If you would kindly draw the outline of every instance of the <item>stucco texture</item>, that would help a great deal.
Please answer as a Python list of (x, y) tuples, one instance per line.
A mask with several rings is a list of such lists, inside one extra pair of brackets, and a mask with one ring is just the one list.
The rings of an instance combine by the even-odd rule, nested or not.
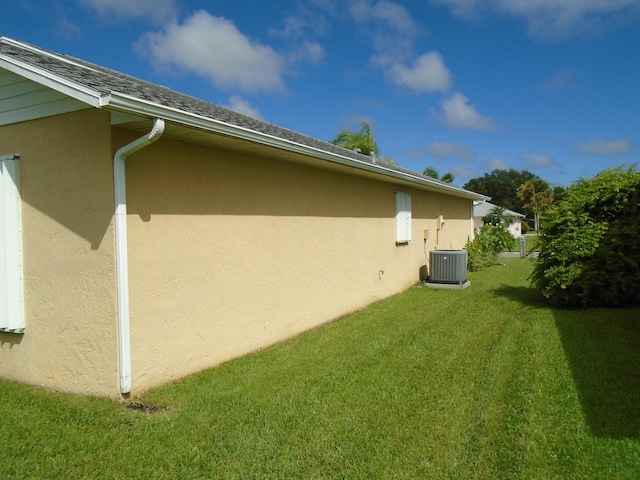
[(54, 389), (77, 393), (116, 397), (118, 383), (113, 210), (113, 184), (109, 115), (93, 109), (0, 127), (0, 149), (3, 154), (20, 153), (22, 204), (26, 331), (21, 335), (0, 333), (0, 364), (3, 377)]
[[(128, 157), (126, 164), (127, 179), (130, 310), (133, 395), (286, 339), (404, 290), (420, 279), (421, 267), (427, 263), (430, 249), (462, 249), (471, 232), (471, 201), (417, 189), (404, 184), (384, 181), (190, 143), (165, 137)], [(0, 128), (0, 154), (20, 153), (21, 163), (26, 331), (21, 335), (0, 333), (0, 374), (7, 378), (62, 391), (119, 398), (119, 388), (113, 180), (113, 152), (141, 135), (110, 125), (109, 113), (91, 109)], [(409, 192), (412, 202), (412, 240), (408, 244), (396, 245), (395, 198), (395, 191)], [(444, 216), (446, 228), (437, 231), (436, 216)]]
[[(403, 290), (419, 280), (419, 272), (438, 238), (440, 248), (462, 248), (471, 231), (471, 201), (430, 193), (398, 185), (163, 138), (127, 159), (127, 180), (133, 394), (283, 340)], [(395, 245), (395, 191), (404, 191), (412, 194), (412, 241), (407, 245)], [(136, 138), (129, 132), (114, 128), (114, 149)], [(435, 216), (444, 215), (446, 228), (437, 233)], [(429, 239), (423, 241), (423, 229), (429, 229)]]

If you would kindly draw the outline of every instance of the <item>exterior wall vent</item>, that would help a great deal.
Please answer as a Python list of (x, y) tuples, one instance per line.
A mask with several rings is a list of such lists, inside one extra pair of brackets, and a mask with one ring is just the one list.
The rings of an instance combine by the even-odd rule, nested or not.
[(467, 250), (435, 250), (430, 252), (430, 258), (431, 274), (428, 282), (437, 283), (463, 285), (467, 280)]

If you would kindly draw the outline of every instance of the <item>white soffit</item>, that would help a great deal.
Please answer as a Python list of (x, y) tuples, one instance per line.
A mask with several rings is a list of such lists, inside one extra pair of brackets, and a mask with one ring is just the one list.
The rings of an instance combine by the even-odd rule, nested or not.
[(64, 93), (53, 89), (5, 69), (0, 69), (0, 125), (6, 125), (60, 114), (90, 108), (90, 106), (83, 102), (71, 97)]

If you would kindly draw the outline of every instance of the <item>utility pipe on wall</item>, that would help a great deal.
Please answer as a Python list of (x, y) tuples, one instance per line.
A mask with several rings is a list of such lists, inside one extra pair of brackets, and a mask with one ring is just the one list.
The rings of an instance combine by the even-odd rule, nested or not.
[(114, 156), (114, 188), (115, 210), (116, 258), (117, 301), (118, 315), (119, 364), (120, 376), (120, 386), (121, 394), (128, 394), (131, 390), (131, 350), (130, 345), (128, 263), (127, 228), (126, 183), (125, 161), (127, 156), (158, 140), (163, 134), (165, 125), (164, 120), (156, 118), (152, 129), (149, 133), (118, 149)]

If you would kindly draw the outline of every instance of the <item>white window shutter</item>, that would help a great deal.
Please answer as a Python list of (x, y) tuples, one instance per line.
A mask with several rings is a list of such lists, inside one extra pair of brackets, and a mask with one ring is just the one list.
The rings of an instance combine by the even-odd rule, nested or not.
[(396, 192), (396, 243), (408, 243), (411, 239), (411, 197), (408, 193), (402, 192)]
[(0, 156), (0, 321), (0, 331), (16, 333), (23, 333), (25, 326), (24, 303), (23, 274), (22, 231), (20, 185), (19, 154)]

